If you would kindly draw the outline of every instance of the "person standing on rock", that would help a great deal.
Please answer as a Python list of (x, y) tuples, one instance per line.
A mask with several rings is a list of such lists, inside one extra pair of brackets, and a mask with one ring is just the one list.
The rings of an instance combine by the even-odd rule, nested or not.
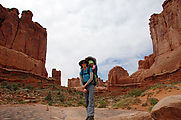
[(84, 93), (86, 104), (87, 117), (86, 120), (94, 120), (94, 85), (92, 84), (93, 78), (93, 72), (91, 68), (89, 67), (88, 66), (88, 62), (85, 60), (83, 60), (79, 62), (80, 67), (81, 65), (80, 79), (80, 83), (82, 87), (82, 89)]

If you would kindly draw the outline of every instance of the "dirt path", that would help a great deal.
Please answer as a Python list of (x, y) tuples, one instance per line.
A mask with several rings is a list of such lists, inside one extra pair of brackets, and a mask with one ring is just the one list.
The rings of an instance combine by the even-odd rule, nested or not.
[[(45, 105), (39, 104), (34, 104), (32, 105), (1, 105), (0, 108), (0, 120), (85, 120), (86, 116), (86, 113), (85, 108), (81, 107), (70, 107), (66, 108), (54, 107), (50, 107)], [(131, 114), (136, 112), (134, 111), (128, 111), (118, 110), (100, 109), (96, 109), (95, 112), (95, 120), (103, 120), (110, 119), (113, 117), (118, 116), (121, 114)]]

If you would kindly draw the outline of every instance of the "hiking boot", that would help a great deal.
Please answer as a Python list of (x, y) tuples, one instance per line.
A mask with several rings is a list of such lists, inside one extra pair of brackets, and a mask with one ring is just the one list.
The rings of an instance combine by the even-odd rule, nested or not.
[(94, 120), (94, 116), (88, 116), (86, 120)]

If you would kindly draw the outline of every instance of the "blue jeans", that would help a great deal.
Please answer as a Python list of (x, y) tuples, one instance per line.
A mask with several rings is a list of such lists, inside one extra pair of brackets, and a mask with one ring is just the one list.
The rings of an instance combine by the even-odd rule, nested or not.
[(94, 94), (95, 90), (94, 89), (94, 85), (90, 84), (86, 87), (87, 93), (84, 93), (86, 104), (87, 116), (94, 116)]

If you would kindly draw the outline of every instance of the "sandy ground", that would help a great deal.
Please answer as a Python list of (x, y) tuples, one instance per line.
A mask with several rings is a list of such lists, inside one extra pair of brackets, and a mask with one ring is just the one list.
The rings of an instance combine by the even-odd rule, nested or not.
[[(27, 104), (25, 105), (1, 105), (0, 108), (0, 120), (85, 120), (86, 118), (86, 113), (85, 108), (81, 107), (69, 107), (65, 108), (48, 106), (40, 104)], [(105, 108), (96, 108), (95, 111), (95, 120), (103, 120), (110, 119), (113, 117), (118, 116), (121, 114), (131, 114), (137, 111), (114, 110), (112, 110)]]

